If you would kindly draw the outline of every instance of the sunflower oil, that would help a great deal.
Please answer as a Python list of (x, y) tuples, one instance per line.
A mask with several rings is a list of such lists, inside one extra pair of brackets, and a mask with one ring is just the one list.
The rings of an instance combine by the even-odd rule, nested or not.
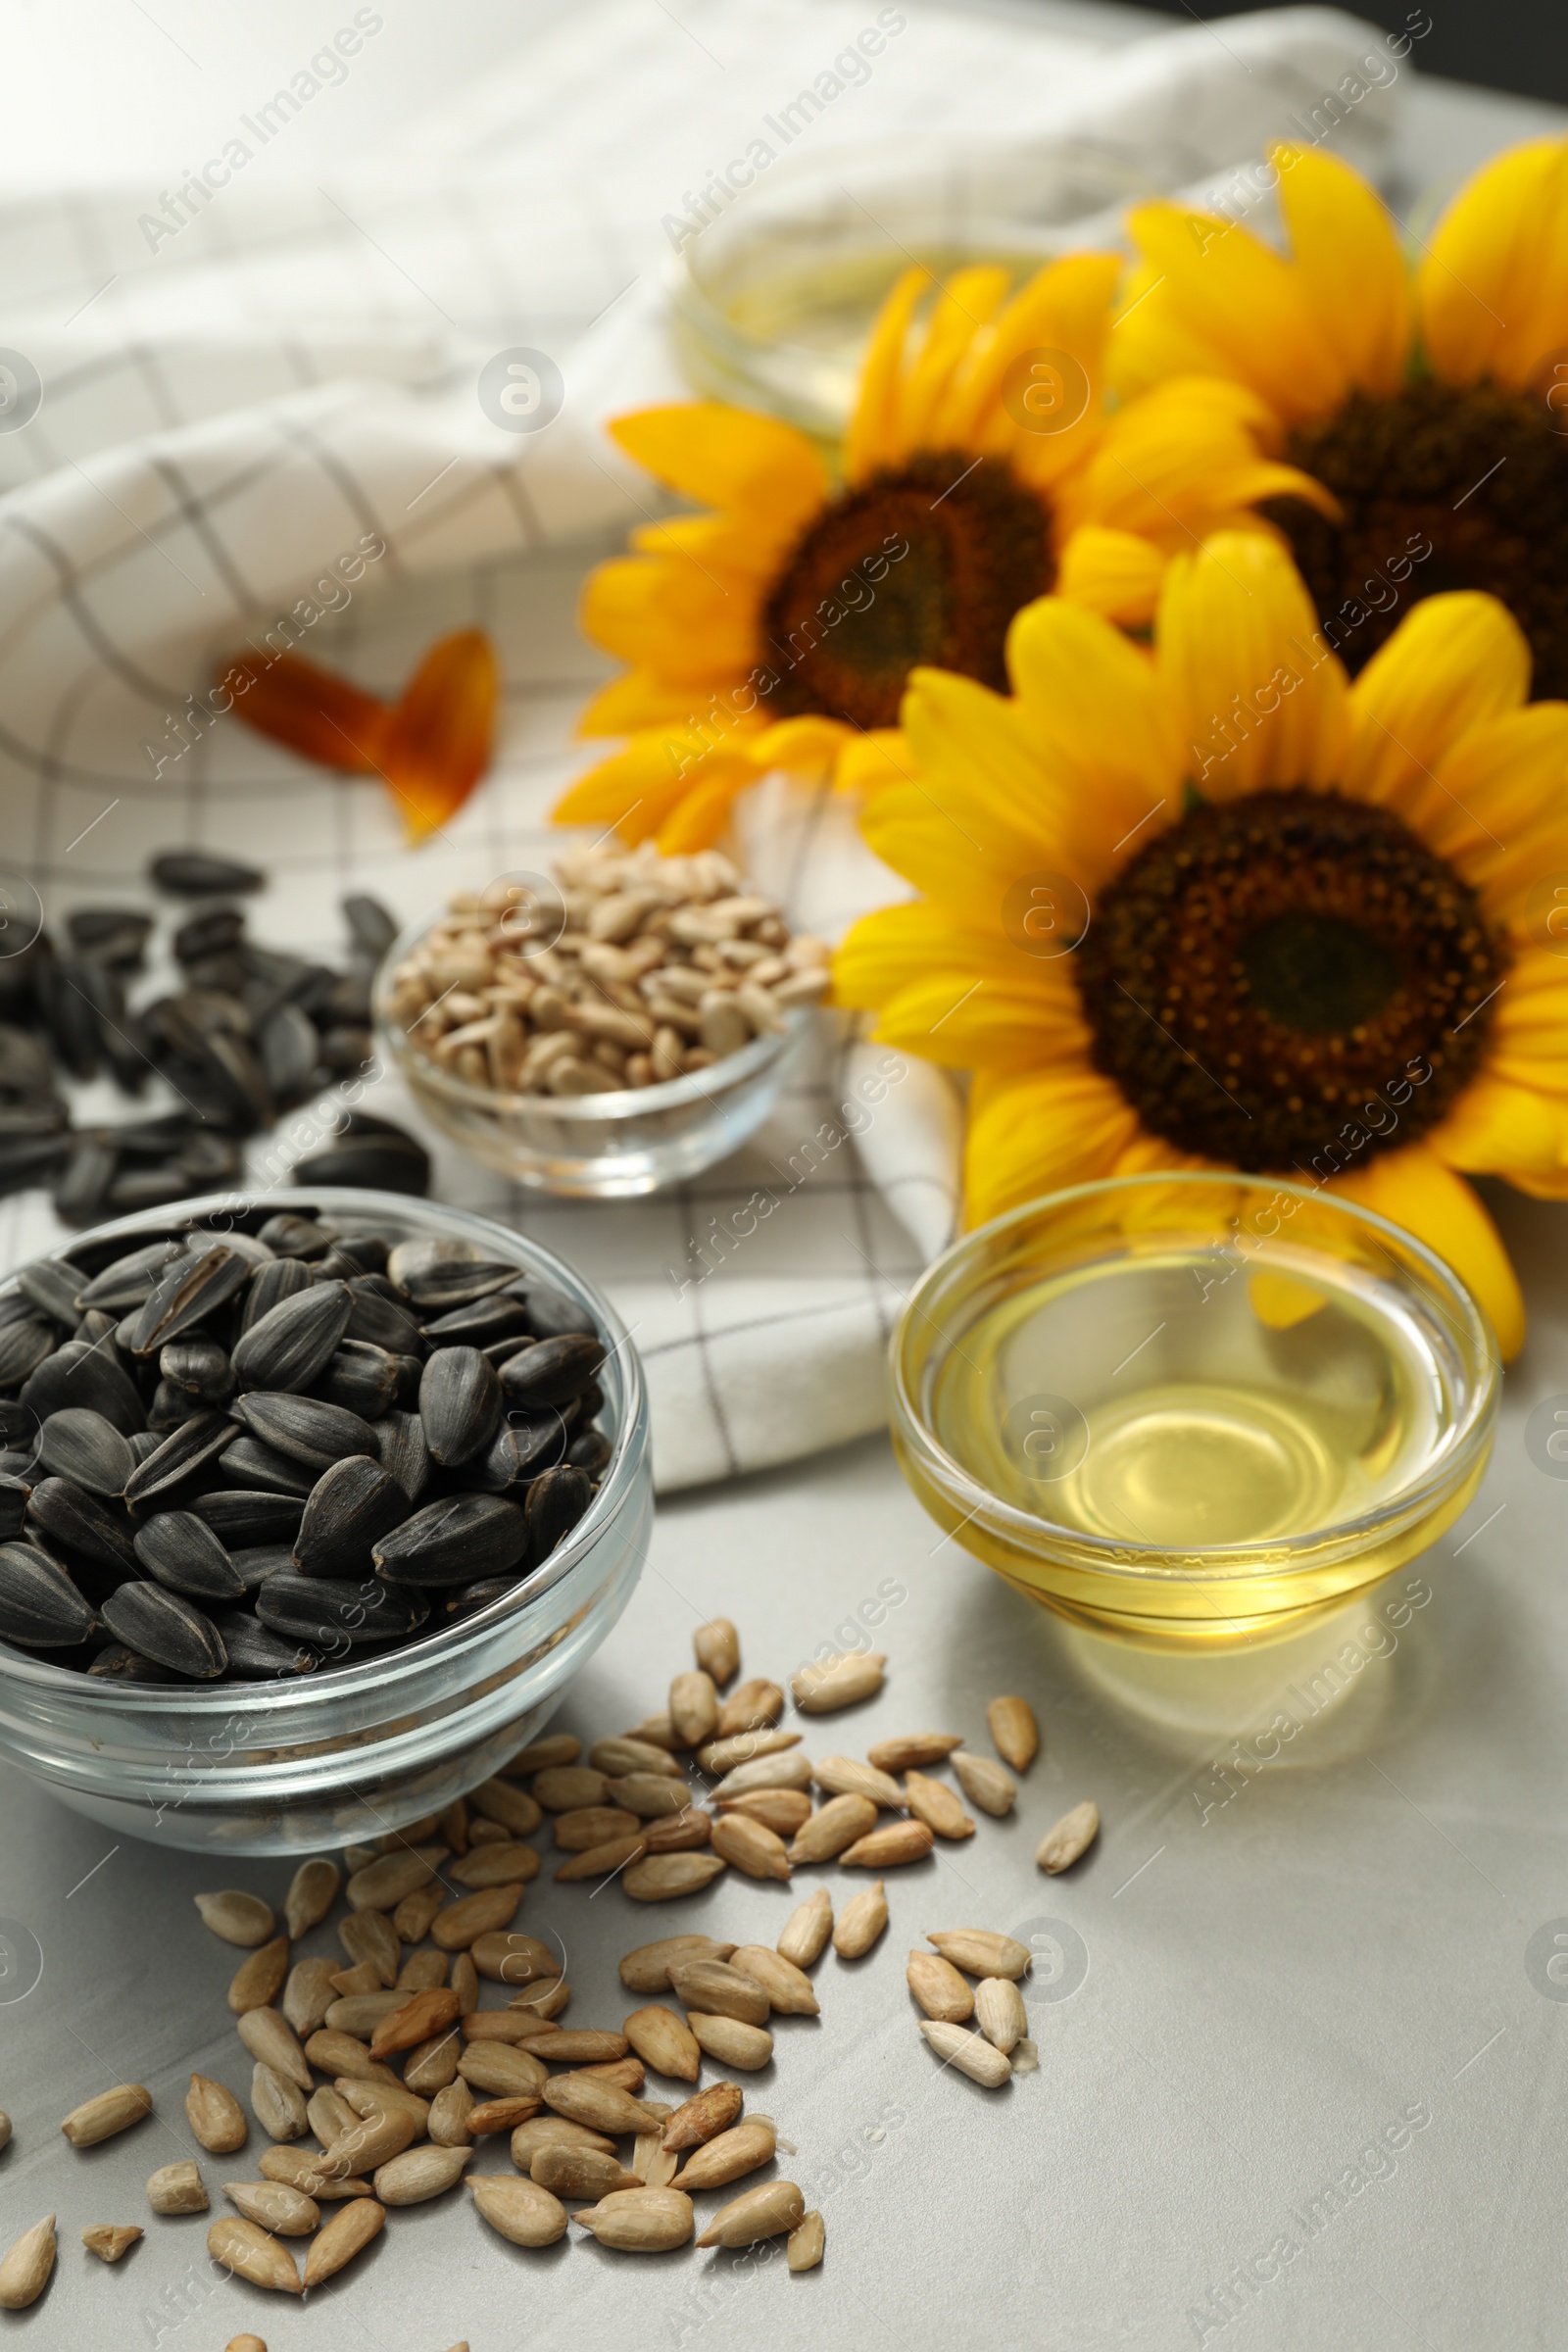
[(1423, 1484), (1452, 1426), (1454, 1365), (1441, 1316), (1367, 1265), (1315, 1250), (1271, 1250), (1266, 1272), (1236, 1248), (1181, 1236), (1035, 1275), (1018, 1268), (947, 1348), (926, 1402), (939, 1444), (990, 1494), (1048, 1524), (1033, 1561), (979, 1522), (957, 1539), (1080, 1621), (1137, 1631), (1121, 1614), (1129, 1566), (1183, 1580), (1159, 1612), (1218, 1641), (1370, 1582), (1421, 1548), (1464, 1507), (1474, 1477), (1344, 1565), (1317, 1578), (1291, 1540), (1329, 1537)]

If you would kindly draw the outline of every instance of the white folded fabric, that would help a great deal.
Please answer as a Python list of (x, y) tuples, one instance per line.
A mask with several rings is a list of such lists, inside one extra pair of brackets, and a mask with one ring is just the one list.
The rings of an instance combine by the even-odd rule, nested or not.
[[(576, 708), (605, 665), (576, 634), (570, 613), (583, 567), (659, 500), (602, 436), (605, 416), (680, 390), (662, 327), (662, 268), (694, 189), (805, 89), (839, 85), (798, 135), (827, 148), (905, 140), (912, 169), (928, 136), (974, 140), (977, 172), (1025, 173), (1046, 140), (1069, 134), (1126, 153), (1158, 185), (1220, 185), (1273, 137), (1326, 135), (1375, 174), (1387, 150), (1398, 77), (1381, 34), (1333, 9), (1298, 8), (1133, 40), (1116, 15), (997, 19), (868, 0), (688, 0), (677, 17), (628, 0), (577, 0), (462, 99), (399, 133), (396, 152), (321, 184), (283, 177), (290, 122), (334, 103), (331, 77), (305, 74), (231, 125), (183, 190), (57, 190), (0, 201), (9, 345), (0, 355), (0, 873), (35, 884), (51, 925), (74, 905), (140, 892), (150, 852), (196, 843), (257, 858), (275, 878), (252, 915), (259, 938), (333, 953), (342, 892), (369, 888), (410, 918), (457, 889), (548, 859), (548, 807), (584, 758), (569, 736)], [(911, 1278), (951, 1235), (956, 1215), (959, 1103), (942, 1073), (826, 1035), (763, 1137), (698, 1184), (647, 1203), (573, 1204), (527, 1196), (440, 1148), (439, 1192), (514, 1221), (567, 1252), (617, 1303), (649, 1367), (659, 1480), (667, 1489), (786, 1460), (878, 1425), (886, 1335)], [(203, 706), (216, 665), (290, 613), (301, 650), (391, 690), (434, 635), (473, 622), (493, 632), (507, 667), (507, 725), (494, 770), (456, 820), (414, 858), (380, 787), (311, 771)], [(858, 842), (847, 805), (772, 779), (740, 811), (746, 861), (802, 922), (835, 937), (856, 913), (903, 893)], [(563, 370), (565, 406), (546, 431), (504, 431), (479, 405), (480, 371), (518, 346), (545, 352)], [(0, 1257), (8, 1264), (61, 1237), (44, 1195), (0, 1202)], [(870, 23), (885, 32), (873, 71), (831, 71)], [(81, 1116), (124, 1115), (106, 1084), (81, 1091)], [(399, 1087), (385, 1078), (368, 1106), (398, 1118)]]

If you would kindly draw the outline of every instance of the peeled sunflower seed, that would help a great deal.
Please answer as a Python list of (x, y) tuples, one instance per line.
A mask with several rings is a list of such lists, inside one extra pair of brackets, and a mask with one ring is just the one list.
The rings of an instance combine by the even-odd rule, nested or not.
[(285, 1901), (285, 1922), (288, 1935), (297, 1939), (327, 1916), (336, 1897), (342, 1879), (337, 1863), (323, 1857), (315, 1857), (301, 1863), (293, 1876)]
[(244, 1890), (230, 1889), (221, 1892), (198, 1894), (194, 1899), (204, 1924), (224, 1941), (245, 1948), (254, 1948), (267, 1942), (275, 1934), (275, 1919), (270, 1907), (261, 1898)]
[(382, 1988), (394, 1987), (400, 1963), (399, 1939), (389, 1920), (381, 1913), (370, 1910), (352, 1911), (338, 1926), (339, 1941), (352, 1962), (368, 1964), (376, 1971)]
[(845, 1867), (885, 1868), (923, 1860), (930, 1852), (934, 1842), (933, 1833), (924, 1821), (911, 1819), (875, 1830), (858, 1838), (841, 1853), (838, 1860)]
[(706, 2141), (687, 2161), (672, 2183), (690, 2193), (720, 2187), (772, 2160), (776, 2147), (776, 2131), (771, 2122), (761, 2118), (745, 2121)]
[(669, 1693), (669, 1714), (673, 1732), (683, 1746), (695, 1749), (713, 1737), (718, 1717), (718, 1698), (714, 1681), (707, 1672), (697, 1669), (678, 1674), (672, 1681)]
[(289, 2024), (274, 2008), (250, 2010), (239, 2017), (237, 2029), (241, 2039), (254, 2058), (260, 2060), (283, 2081), (293, 2082), (308, 2093), (314, 2088), (314, 2078), (298, 2039)]
[(770, 1998), (757, 1979), (729, 1963), (704, 1959), (673, 1963), (669, 1972), (671, 1988), (689, 2011), (695, 2009), (710, 2015), (728, 2016), (755, 2026), (764, 2025), (770, 2013)]
[(640, 2187), (611, 2193), (594, 2206), (577, 2211), (572, 2218), (595, 2235), (600, 2243), (615, 2249), (636, 2252), (670, 2251), (690, 2241), (695, 2225), (691, 2200), (682, 2190)]
[(309, 2127), (306, 2101), (299, 2085), (276, 2072), (271, 2066), (258, 2060), (253, 2069), (251, 2103), (258, 2120), (270, 2138), (276, 2142), (288, 2142), (304, 2136)]
[(831, 1898), (825, 1886), (820, 1886), (793, 1912), (779, 1936), (776, 1947), (781, 1957), (801, 1969), (810, 1966), (820, 1955), (832, 1934), (833, 1915)]
[(152, 2109), (152, 2095), (143, 2085), (129, 2083), (118, 2085), (91, 2098), (76, 2107), (62, 2122), (60, 2130), (74, 2147), (82, 2148), (96, 2145), (143, 2119)]
[(940, 2022), (963, 2024), (974, 2014), (975, 1997), (965, 1980), (953, 1965), (936, 1954), (915, 1949), (910, 1952), (906, 1968), (906, 1979), (910, 1991), (927, 2017)]
[(170, 2164), (155, 2171), (146, 2183), (147, 2201), (154, 2212), (163, 2215), (179, 2215), (208, 2210), (208, 2194), (195, 2161), (186, 2160)]
[(308, 2235), (318, 2229), (321, 2219), (317, 2201), (293, 2186), (266, 2180), (256, 2182), (231, 2181), (223, 2183), (223, 2192), (245, 2217), (262, 2228), (281, 2236)]
[(651, 2130), (662, 2120), (647, 2105), (624, 2090), (584, 2071), (549, 2078), (540, 2085), (540, 2095), (553, 2112), (613, 2136)]
[(988, 1724), (994, 1743), (1004, 1762), (1018, 1772), (1025, 1771), (1040, 1747), (1039, 1728), (1033, 1712), (1025, 1700), (1017, 1696), (1003, 1696), (990, 1701), (987, 1710)]
[(294, 1394), (308, 1388), (335, 1351), (346, 1331), (355, 1301), (347, 1283), (323, 1282), (301, 1288), (262, 1312), (236, 1342), (230, 1360), (239, 1389)]
[(313, 2239), (306, 2253), (304, 2283), (307, 2288), (318, 2285), (352, 2260), (384, 2228), (385, 2210), (372, 2198), (362, 2198), (343, 2204)]
[(801, 1751), (760, 1756), (740, 1764), (728, 1772), (710, 1793), (713, 1801), (720, 1804), (735, 1796), (765, 1788), (805, 1789), (809, 1788), (813, 1775), (809, 1759)]
[(771, 2236), (792, 2232), (805, 2217), (805, 2198), (797, 2183), (775, 2180), (748, 2191), (719, 2209), (697, 2241), (700, 2247), (719, 2246), (732, 2247), (746, 2246)]
[(615, 2156), (559, 2141), (545, 2144), (534, 2157), (529, 2170), (535, 2182), (560, 2197), (596, 2199), (612, 2192), (646, 2185), (641, 2176), (625, 2168)]
[(0, 2309), (21, 2310), (29, 2307), (42, 2294), (54, 2268), (57, 2246), (55, 2217), (52, 2213), (18, 2237), (0, 2261)]
[(800, 1744), (800, 1733), (780, 1730), (758, 1730), (739, 1734), (711, 1741), (699, 1751), (699, 1762), (706, 1773), (727, 1774), (735, 1768), (759, 1759), (781, 1753)]
[(878, 1806), (870, 1797), (857, 1793), (847, 1793), (832, 1798), (808, 1819), (795, 1836), (788, 1850), (791, 1864), (821, 1862), (839, 1855), (876, 1826)]
[(1073, 1808), (1053, 1826), (1041, 1841), (1036, 1853), (1037, 1864), (1053, 1876), (1066, 1869), (1076, 1862), (1094, 1841), (1101, 1828), (1097, 1805), (1091, 1800), (1086, 1800)]
[(728, 1618), (717, 1618), (697, 1629), (694, 1638), (694, 1648), (698, 1666), (722, 1690), (740, 1668), (740, 1647), (737, 1630)]
[(927, 1933), (927, 1938), (945, 1958), (971, 1975), (1018, 1980), (1027, 1972), (1031, 1956), (1026, 1946), (1011, 1937), (993, 1931), (969, 1930)]
[(712, 1851), (753, 1878), (787, 1882), (791, 1876), (791, 1855), (778, 1834), (761, 1823), (743, 1814), (727, 1813), (714, 1822), (710, 1833)]
[(736, 1798), (727, 1799), (719, 1810), (724, 1813), (734, 1813), (760, 1823), (782, 1838), (792, 1838), (799, 1834), (810, 1817), (812, 1809), (809, 1797), (804, 1790), (753, 1790)]
[(231, 1981), (227, 1995), (228, 2007), (237, 2014), (271, 2004), (282, 1986), (288, 1970), (289, 1942), (287, 1936), (276, 1936), (250, 1953)]
[(878, 1879), (870, 1888), (853, 1898), (840, 1913), (831, 1937), (838, 1956), (848, 1959), (860, 1957), (871, 1948), (888, 1925), (889, 1913), (883, 1882)]
[(624, 2020), (623, 2032), (630, 2046), (649, 2068), (663, 2076), (695, 2082), (699, 2079), (701, 2050), (689, 2028), (672, 2010), (656, 2003), (633, 2012)]
[(758, 2071), (771, 2062), (774, 2038), (767, 2030), (728, 2016), (692, 2011), (688, 2015), (688, 2025), (703, 2051), (723, 2066), (741, 2071)]
[(976, 1988), (973, 1998), (975, 2020), (989, 2041), (1004, 2055), (1008, 2055), (1027, 2033), (1027, 2018), (1022, 1996), (1015, 1982), (1001, 1978), (986, 1978)]
[(813, 2209), (807, 2212), (802, 2220), (789, 2234), (786, 2252), (787, 2269), (792, 2274), (803, 2274), (818, 2266), (823, 2258), (825, 2238), (824, 2225), (820, 2211)]
[(784, 1708), (784, 1692), (779, 1685), (765, 1678), (754, 1678), (737, 1688), (722, 1704), (716, 1728), (718, 1739), (724, 1740), (746, 1733), (769, 1729), (778, 1723)]
[(437, 1914), (430, 1929), (432, 1939), (442, 1950), (457, 1951), (475, 1943), (481, 1936), (508, 1928), (522, 1896), (522, 1882), (513, 1882), (462, 1897)]
[(819, 1787), (834, 1794), (858, 1794), (867, 1798), (878, 1807), (898, 1811), (906, 1810), (907, 1800), (902, 1786), (889, 1775), (858, 1759), (831, 1755), (811, 1767), (811, 1777)]
[(249, 2138), (249, 2125), (244, 2120), (244, 2109), (229, 2087), (206, 2075), (192, 2075), (186, 2097), (186, 2121), (200, 2142), (217, 2157), (228, 2157)]
[(710, 1852), (689, 1851), (649, 1855), (624, 1870), (618, 1883), (634, 1901), (662, 1901), (699, 1890), (725, 1869), (723, 1858)]
[(528, 2179), (504, 2175), (470, 2178), (467, 2182), (481, 2217), (502, 2236), (514, 2243), (529, 2247), (541, 2247), (558, 2242), (567, 2230), (567, 2212), (557, 2197)]
[(1010, 2059), (990, 2042), (959, 2025), (928, 2020), (921, 2022), (920, 2031), (941, 2059), (983, 2086), (993, 2088), (999, 2087), (1010, 2078), (1012, 2071)]
[(733, 1967), (753, 1979), (766, 1994), (772, 2010), (778, 2014), (818, 2015), (819, 2004), (809, 1980), (801, 1969), (773, 1948), (760, 1943), (738, 1946), (733, 1959)]
[(466, 1801), (473, 1811), (485, 1820), (494, 1822), (516, 1837), (527, 1837), (541, 1825), (541, 1805), (534, 1797), (504, 1781), (491, 1779), (470, 1791)]
[(951, 1839), (966, 1838), (975, 1833), (974, 1819), (965, 1813), (956, 1793), (947, 1786), (912, 1768), (906, 1775), (906, 1795), (911, 1814), (935, 1834)]
[(374, 2194), (385, 2205), (397, 2207), (425, 2202), (458, 2184), (474, 2152), (471, 2146), (446, 2147), (432, 2144), (412, 2148), (377, 2168), (373, 2177)]
[(352, 1909), (391, 1912), (405, 1895), (431, 1883), (448, 1854), (445, 1845), (412, 1846), (396, 1847), (350, 1876), (345, 1892)]
[(959, 1748), (954, 1752), (951, 1760), (967, 1796), (983, 1810), (994, 1817), (1003, 1817), (1011, 1810), (1017, 1795), (1016, 1783), (1005, 1769), (992, 1760)]
[[(297, 2034), (309, 2034), (323, 2024), (326, 2010), (337, 1994), (331, 1981), (337, 1966), (335, 1961), (320, 1955), (297, 1963), (286, 1981), (281, 2005), (283, 2016)], [(331, 1908), (331, 1897), (308, 1925), (316, 1925)], [(287, 1920), (292, 1935), (306, 1932), (294, 1927), (294, 1914), (291, 1910)], [(338, 1877), (336, 1865), (326, 1865), (333, 1873), (333, 1898)], [(309, 1862), (301, 1869), (314, 1870), (318, 1865)]]
[(886, 1653), (845, 1652), (808, 1666), (792, 1677), (791, 1689), (798, 1710), (806, 1714), (826, 1714), (875, 1694), (883, 1688)]
[(0, 1637), (30, 1648), (67, 1647), (83, 1642), (94, 1624), (94, 1612), (66, 1570), (47, 1553), (30, 1544), (16, 1542), (0, 1544)]
[(135, 1582), (121, 1586), (100, 1607), (103, 1622), (118, 1639), (137, 1653), (191, 1679), (210, 1680), (222, 1673), (227, 1662), (226, 1647), (213, 1620), (190, 1601), (155, 1583)]
[(125, 2226), (95, 2225), (81, 2230), (81, 2241), (87, 2249), (109, 2265), (118, 2262), (129, 2248), (142, 2238), (144, 2232), (139, 2227)]

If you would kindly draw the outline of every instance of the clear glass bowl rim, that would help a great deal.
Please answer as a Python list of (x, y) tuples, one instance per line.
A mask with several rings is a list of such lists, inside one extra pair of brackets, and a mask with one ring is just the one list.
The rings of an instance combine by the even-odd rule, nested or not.
[(408, 924), (380, 961), (371, 1003), (376, 1028), (399, 1066), (412, 1073), (414, 1082), (462, 1109), (495, 1118), (520, 1113), (532, 1119), (590, 1120), (610, 1125), (632, 1117), (712, 1103), (715, 1087), (726, 1093), (761, 1071), (797, 1041), (811, 1018), (812, 1006), (796, 1006), (785, 1013), (785, 1030), (754, 1038), (749, 1045), (704, 1069), (646, 1088), (613, 1090), (582, 1097), (534, 1096), (501, 1092), (473, 1085), (440, 1068), (414, 1045), (405, 1027), (392, 1016), (389, 1003), (396, 967), (446, 914), (437, 909)]
[(1241, 1171), (1157, 1171), (1097, 1180), (1039, 1197), (965, 1234), (929, 1266), (909, 1294), (890, 1339), (887, 1363), (894, 1429), (936, 1485), (981, 1498), (973, 1514), (1018, 1541), (1021, 1549), (1044, 1550), (1054, 1538), (1068, 1544), (1099, 1573), (1119, 1574), (1139, 1583), (1166, 1580), (1172, 1572), (1172, 1555), (1195, 1547), (1112, 1540), (1045, 1519), (998, 1497), (942, 1446), (916, 1407), (904, 1367), (908, 1336), (921, 1321), (934, 1322), (925, 1300), (970, 1259), (995, 1247), (1009, 1232), (1046, 1212), (1099, 1198), (1177, 1187), (1284, 1196), (1325, 1207), (1396, 1246), (1398, 1252), (1414, 1260), (1461, 1331), (1465, 1348), (1478, 1370), (1465, 1417), (1454, 1424), (1449, 1448), (1431, 1472), (1390, 1497), (1375, 1510), (1290, 1537), (1201, 1546), (1205, 1567), (1250, 1566), (1259, 1553), (1298, 1555), (1305, 1566), (1330, 1543), (1347, 1551), (1412, 1517), (1463, 1481), (1488, 1440), (1497, 1404), (1500, 1378), (1496, 1343), (1485, 1313), (1455, 1273), (1420, 1239), (1377, 1212), (1313, 1187)]
[[(520, 1606), (505, 1594), (456, 1625), (398, 1646), (373, 1649), (352, 1665), (327, 1667), (282, 1686), (270, 1679), (178, 1685), (178, 1702), (199, 1716), (275, 1713), (281, 1703), (303, 1706), (373, 1687), (378, 1692), (419, 1683), (431, 1670), (482, 1647), (504, 1620), (526, 1620), (531, 1603), (571, 1574), (618, 1515), (631, 1494), (649, 1439), (641, 1365), (620, 1319), (589, 1282), (544, 1245), (492, 1219), (416, 1197), (350, 1187), (277, 1188), (266, 1191), (267, 1204), (279, 1210), (305, 1207), (371, 1219), (424, 1211), (457, 1239), (504, 1238), (511, 1255), (520, 1248), (540, 1262), (540, 1273), (600, 1317), (622, 1367), (626, 1397), (611, 1459), (588, 1512), (552, 1555)], [(0, 1676), (133, 1717), (168, 1712), (174, 1685), (133, 1686), (89, 1677), (0, 1644)], [(162, 1222), (236, 1213), (256, 1204), (254, 1196), (239, 1192), (193, 1197), (92, 1226), (43, 1256), (58, 1257), (74, 1247), (147, 1234)], [(0, 1277), (0, 1295), (10, 1290), (17, 1268)], [(419, 1694), (412, 1690), (408, 1704), (416, 1710)]]

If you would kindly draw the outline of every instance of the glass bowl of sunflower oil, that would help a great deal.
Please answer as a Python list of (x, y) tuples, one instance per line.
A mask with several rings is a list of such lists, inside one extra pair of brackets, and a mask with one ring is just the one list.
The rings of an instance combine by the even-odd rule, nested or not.
[(792, 157), (739, 159), (736, 180), (721, 172), (664, 225), (676, 243), (664, 273), (672, 339), (684, 371), (698, 392), (773, 415), (827, 443), (837, 442), (850, 414), (870, 323), (901, 273), (914, 262), (939, 281), (975, 263), (1001, 264), (1018, 287), (1046, 264), (1070, 251), (1122, 249), (1124, 208), (1161, 192), (1130, 148), (1108, 141), (977, 142), (925, 138), (913, 163), (907, 141), (868, 141)]
[(1287, 1640), (1337, 1611), (1431, 1544), (1470, 1501), (1490, 1459), (1500, 1383), (1495, 1341), (1480, 1308), (1443, 1261), (1398, 1227), (1338, 1196), (1264, 1176), (1208, 1173), (1117, 1178), (1070, 1189), (1015, 1210), (969, 1235), (932, 1265), (908, 1298), (890, 1345), (891, 1426), (902, 1468), (937, 1524), (1019, 1590), (1079, 1627), (1164, 1652), (1219, 1652)]

